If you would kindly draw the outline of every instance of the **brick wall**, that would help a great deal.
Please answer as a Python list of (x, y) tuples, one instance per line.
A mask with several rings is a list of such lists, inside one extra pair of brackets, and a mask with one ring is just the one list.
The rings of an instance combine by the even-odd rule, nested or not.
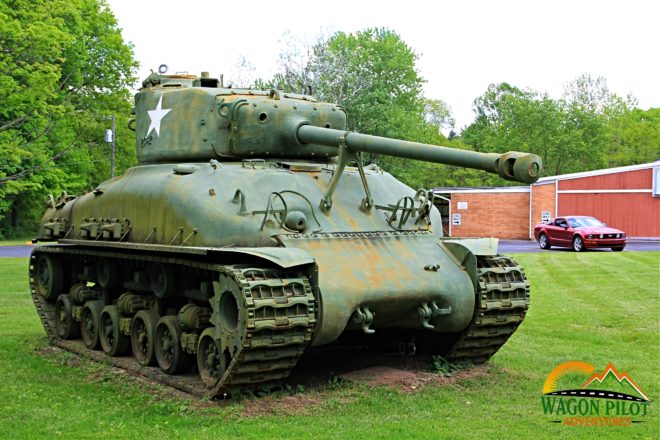
[[(524, 192), (523, 187), (505, 189), (501, 188), (468, 189), (475, 192), (466, 192), (466, 188), (450, 189), (445, 194), (451, 194), (451, 214), (461, 214), (461, 225), (454, 225), (450, 217), (451, 236), (456, 237), (494, 237), (508, 239), (530, 239), (530, 230), (542, 219), (542, 211), (548, 211), (551, 218), (561, 215), (595, 215), (615, 227), (625, 230), (630, 236), (657, 237), (660, 230), (660, 224), (657, 220), (660, 216), (660, 198), (653, 198), (649, 192), (617, 193), (598, 192), (597, 190), (626, 189), (644, 190), (649, 188), (652, 170), (649, 168), (602, 175), (578, 177), (558, 181), (560, 193), (556, 194), (556, 185), (554, 181), (539, 183), (531, 185), (531, 219), (530, 215), (530, 192)], [(458, 204), (467, 204), (467, 209), (458, 209)], [(581, 192), (562, 192), (562, 190), (581, 190)], [(443, 193), (439, 187), (438, 192)]]
[(542, 211), (550, 211), (550, 217), (553, 218), (556, 216), (555, 209), (555, 182), (539, 185), (532, 185), (532, 216), (531, 221), (532, 227), (542, 220)]
[[(493, 237), (509, 239), (529, 239), (529, 193), (523, 192), (490, 192), (486, 193), (455, 193), (451, 195), (451, 214), (461, 214), (461, 226), (451, 224), (452, 237)], [(467, 203), (467, 209), (458, 209), (459, 202)]]

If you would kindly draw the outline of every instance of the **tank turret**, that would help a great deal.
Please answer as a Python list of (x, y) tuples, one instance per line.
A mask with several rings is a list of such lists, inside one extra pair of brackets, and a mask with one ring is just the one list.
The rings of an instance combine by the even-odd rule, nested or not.
[(152, 74), (143, 84), (143, 89), (136, 96), (136, 130), (138, 157), (141, 163), (204, 160), (227, 158), (300, 158), (321, 160), (339, 155), (341, 146), (352, 152), (367, 152), (477, 169), (498, 174), (505, 179), (531, 184), (538, 179), (542, 160), (535, 154), (511, 152), (502, 154), (482, 153), (386, 138), (345, 131), (346, 117), (344, 109), (336, 104), (318, 102), (311, 96), (291, 94), (273, 90), (267, 91), (225, 88), (215, 79), (185, 75), (166, 75)]

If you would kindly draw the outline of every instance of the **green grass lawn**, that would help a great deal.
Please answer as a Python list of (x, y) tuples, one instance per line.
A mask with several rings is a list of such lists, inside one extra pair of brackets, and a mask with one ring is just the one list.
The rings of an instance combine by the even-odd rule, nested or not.
[(8, 240), (0, 240), (0, 246), (6, 246), (27, 245), (31, 245), (31, 239), (34, 237), (28, 237), (24, 238), (20, 238)]
[[(659, 402), (660, 392), (660, 252), (589, 253), (545, 252), (515, 256), (524, 267), (532, 285), (532, 306), (525, 322), (504, 347), (490, 360), (490, 374), (450, 382), (443, 386), (427, 386), (412, 394), (385, 387), (371, 389), (361, 385), (331, 384), (326, 389), (304, 390), (293, 408), (285, 395), (273, 395), (259, 399), (215, 405), (180, 396), (104, 365), (83, 360), (63, 352), (51, 353), (27, 290), (27, 259), (0, 258), (0, 438), (147, 438), (151, 439), (192, 438), (388, 438), (656, 438), (660, 436)], [(649, 416), (631, 427), (612, 428), (592, 427), (573, 428), (549, 422), (554, 418), (542, 414), (540, 397), (544, 379), (557, 364), (574, 359), (584, 360), (602, 370), (610, 361), (621, 371), (627, 371), (652, 401)], [(249, 405), (250, 415), (244, 413)]]

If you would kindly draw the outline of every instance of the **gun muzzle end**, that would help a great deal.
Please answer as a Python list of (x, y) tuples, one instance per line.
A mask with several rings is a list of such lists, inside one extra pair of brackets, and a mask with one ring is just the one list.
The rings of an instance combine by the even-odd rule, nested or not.
[(542, 161), (540, 157), (534, 154), (529, 153), (510, 152), (502, 154), (497, 164), (498, 170), (498, 174), (503, 178), (529, 184), (536, 182), (539, 178), (542, 167)]

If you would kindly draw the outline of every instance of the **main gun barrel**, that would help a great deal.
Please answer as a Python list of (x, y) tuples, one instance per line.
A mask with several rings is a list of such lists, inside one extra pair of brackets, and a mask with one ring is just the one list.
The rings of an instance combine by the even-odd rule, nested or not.
[(517, 181), (529, 184), (538, 180), (541, 167), (541, 158), (535, 154), (518, 152), (496, 153), (482, 153), (414, 142), (393, 139), (308, 125), (300, 125), (296, 133), (298, 141), (305, 144), (315, 144), (338, 148), (342, 142), (351, 150), (379, 154), (471, 168), (498, 174), (504, 179)]

